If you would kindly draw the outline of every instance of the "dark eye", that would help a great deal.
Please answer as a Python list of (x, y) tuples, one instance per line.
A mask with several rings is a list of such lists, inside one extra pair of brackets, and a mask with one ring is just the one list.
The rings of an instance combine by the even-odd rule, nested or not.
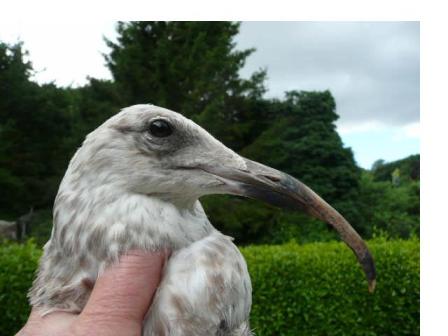
[(160, 138), (169, 136), (173, 133), (173, 129), (170, 123), (165, 120), (161, 119), (157, 119), (157, 120), (152, 121), (149, 126), (149, 130), (152, 135), (156, 137), (160, 137)]

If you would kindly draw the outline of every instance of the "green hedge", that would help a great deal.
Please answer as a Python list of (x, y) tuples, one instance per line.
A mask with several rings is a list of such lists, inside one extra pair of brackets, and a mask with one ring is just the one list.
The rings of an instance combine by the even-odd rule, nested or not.
[[(414, 239), (406, 241), (387, 241), (381, 240), (371, 241), (369, 245), (376, 260), (378, 276), (377, 289), (374, 294), (368, 294), (366, 281), (351, 251), (341, 243), (335, 242), (300, 245), (293, 243), (275, 246), (252, 246), (241, 249), (248, 262), (253, 284), (254, 292), (251, 325), (257, 335), (360, 335), (364, 336), (377, 335), (419, 335), (419, 241)], [(21, 327), (26, 320), (29, 310), (26, 297), (26, 293), (31, 284), (41, 251), (32, 242), (22, 245), (8, 243), (0, 244), (0, 335), (11, 335)]]
[(26, 296), (34, 278), (35, 272), (41, 251), (32, 241), (25, 244), (9, 243), (4, 243), (0, 242), (0, 335), (5, 336), (12, 335), (20, 329), (27, 319), (30, 310)]
[(376, 260), (377, 274), (377, 287), (374, 294), (368, 293), (366, 281), (351, 251), (343, 243), (335, 242), (300, 245), (293, 243), (276, 246), (253, 246), (241, 249), (248, 263), (253, 285), (253, 305), (251, 317), (251, 326), (257, 335), (358, 335), (362, 336), (385, 335), (419, 335), (419, 240), (414, 239), (406, 241), (390, 241), (380, 240), (372, 241), (368, 244)]

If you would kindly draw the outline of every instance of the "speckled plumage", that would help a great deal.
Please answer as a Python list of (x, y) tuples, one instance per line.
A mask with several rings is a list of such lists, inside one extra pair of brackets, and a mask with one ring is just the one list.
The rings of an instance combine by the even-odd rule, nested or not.
[[(241, 157), (225, 146), (196, 124), (177, 113), (151, 105), (136, 105), (123, 110), (88, 135), (82, 146), (73, 157), (62, 181), (55, 202), (52, 235), (44, 250), (37, 277), (29, 294), (31, 304), (45, 314), (58, 310), (80, 312), (86, 304), (97, 277), (107, 267), (128, 251), (138, 249), (151, 251), (165, 249), (174, 251), (165, 266), (162, 280), (144, 324), (144, 336), (246, 336), (251, 334), (248, 322), (251, 304), (251, 283), (245, 261), (231, 239), (218, 232), (210, 223), (198, 199), (207, 194), (232, 194), (255, 198), (277, 205), (303, 211), (333, 226), (355, 254), (367, 277), (370, 292), (374, 289), (376, 275), (374, 261), (366, 245), (344, 217), (304, 184), (289, 175)], [(164, 135), (151, 130), (157, 122), (170, 131)]]
[[(44, 250), (37, 277), (29, 294), (31, 304), (46, 314), (55, 311), (80, 312), (84, 306), (98, 275), (121, 255), (132, 249), (156, 250), (166, 248), (174, 251), (166, 265), (161, 283), (145, 322), (144, 335), (251, 335), (248, 322), (251, 303), (251, 284), (245, 261), (231, 240), (214, 229), (197, 198), (205, 194), (222, 193), (223, 179), (205, 173), (183, 172), (178, 167), (188, 167), (194, 164), (210, 164), (222, 162), (239, 169), (245, 169), (245, 163), (240, 157), (191, 121), (174, 112), (151, 105), (137, 105), (125, 109), (87, 136), (82, 146), (73, 157), (62, 181), (55, 202), (52, 235)], [(155, 118), (166, 118), (172, 122), (177, 131), (176, 137), (165, 141), (152, 137), (145, 130), (149, 121)]]

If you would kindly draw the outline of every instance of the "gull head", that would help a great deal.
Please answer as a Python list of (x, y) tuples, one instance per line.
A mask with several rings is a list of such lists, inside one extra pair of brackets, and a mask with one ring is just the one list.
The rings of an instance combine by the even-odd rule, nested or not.
[[(87, 136), (82, 146), (72, 159), (59, 191), (55, 204), (55, 227), (53, 235), (61, 237), (63, 227), (79, 218), (83, 222), (77, 225), (78, 240), (83, 241), (82, 228), (92, 224), (95, 228), (115, 225), (114, 229), (109, 229), (107, 235), (120, 236), (131, 231), (128, 226), (138, 221), (140, 230), (152, 227), (152, 231), (146, 233), (153, 238), (152, 244), (175, 240), (190, 235), (189, 241), (199, 239), (212, 230), (198, 201), (201, 196), (212, 194), (232, 194), (258, 199), (280, 207), (302, 211), (331, 225), (354, 252), (366, 275), (371, 291), (375, 285), (375, 269), (373, 259), (364, 242), (347, 221), (334, 209), (308, 187), (296, 179), (282, 172), (242, 157), (224, 145), (197, 124), (178, 113), (152, 105), (136, 105), (124, 109)], [(83, 240), (91, 239), (91, 234)]]
[(118, 190), (162, 199), (171, 202), (182, 204), (194, 203), (201, 196), (221, 192), (223, 180), (199, 168), (209, 166), (221, 166), (224, 162), (228, 167), (245, 170), (246, 166), (244, 159), (218, 141), (201, 127), (178, 113), (152, 105), (136, 105), (125, 109), (107, 121), (87, 137), (83, 145), (74, 158), (69, 168), (73, 174), (78, 173), (88, 186), (101, 185), (112, 185)]

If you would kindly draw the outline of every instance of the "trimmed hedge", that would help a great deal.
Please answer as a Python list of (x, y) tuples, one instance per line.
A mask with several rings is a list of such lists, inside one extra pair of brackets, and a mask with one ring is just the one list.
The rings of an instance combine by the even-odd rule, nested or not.
[(26, 296), (34, 278), (38, 262), (41, 255), (41, 251), (31, 240), (25, 244), (9, 243), (4, 243), (0, 242), (0, 335), (12, 335), (19, 330), (27, 320), (30, 310)]
[(419, 240), (413, 239), (406, 241), (390, 241), (380, 240), (372, 241), (368, 244), (376, 261), (377, 275), (377, 286), (374, 293), (370, 294), (367, 289), (367, 282), (351, 250), (342, 243), (336, 242), (300, 245), (293, 243), (276, 246), (253, 246), (241, 249), (248, 263), (253, 285), (253, 305), (251, 317), (251, 326), (257, 335), (358, 335), (362, 336), (387, 335), (419, 335)]
[[(378, 278), (375, 294), (368, 294), (366, 281), (351, 251), (343, 243), (336, 242), (299, 245), (295, 243), (273, 246), (253, 246), (241, 248), (242, 252), (247, 259), (254, 289), (251, 325), (257, 335), (360, 335), (365, 336), (382, 335), (419, 335), (419, 240), (414, 239), (406, 241), (375, 240), (368, 243), (376, 260)], [(10, 335), (19, 330), (26, 320), (29, 313), (26, 294), (32, 282), (39, 257), (41, 253), (34, 243), (29, 242), (23, 245), (12, 243), (0, 243), (0, 335)]]

